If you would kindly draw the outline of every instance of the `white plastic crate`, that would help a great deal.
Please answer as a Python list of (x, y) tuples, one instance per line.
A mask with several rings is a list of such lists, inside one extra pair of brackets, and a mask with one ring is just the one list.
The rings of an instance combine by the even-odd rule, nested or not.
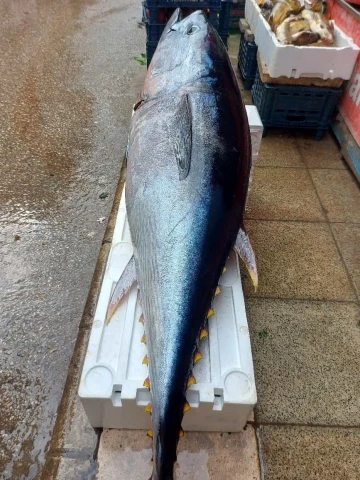
[(307, 77), (312, 78), (333, 79), (338, 78), (346, 80), (350, 79), (359, 51), (359, 47), (343, 32), (335, 24), (335, 46), (331, 47), (300, 46), (288, 45), (283, 45), (278, 42), (268, 23), (261, 14), (260, 9), (255, 0), (246, 0), (245, 7), (245, 16), (255, 37), (255, 42), (258, 46), (258, 50), (267, 67), (269, 75), (274, 78), (282, 76), (292, 78)]
[[(101, 288), (79, 386), (79, 395), (92, 427), (114, 428), (145, 429), (150, 428), (150, 415), (143, 409), (151, 400), (150, 392), (142, 385), (148, 374), (147, 366), (141, 363), (146, 351), (146, 346), (140, 341), (145, 329), (139, 321), (142, 311), (137, 299), (137, 287), (134, 285), (115, 313), (109, 325), (105, 325), (105, 317), (111, 292), (132, 254), (133, 250), (126, 216), (125, 199), (123, 194), (119, 209), (110, 253)], [(192, 408), (184, 415), (183, 426), (184, 430), (233, 432), (242, 430), (256, 402), (256, 393), (251, 348), (238, 263), (235, 255), (232, 251), (226, 265), (227, 269), (220, 281), (221, 293), (214, 298), (213, 306), (215, 313), (209, 320), (209, 336), (200, 341), (200, 349), (203, 357), (195, 366), (193, 373), (198, 382), (187, 390), (187, 399)], [(260, 125), (258, 121), (254, 128), (258, 133)], [(251, 118), (255, 118), (254, 106)]]
[(250, 129), (252, 149), (252, 155), (253, 165), (255, 164), (257, 159), (260, 148), (263, 132), (263, 125), (259, 114), (256, 106), (252, 105), (247, 105), (246, 108)]

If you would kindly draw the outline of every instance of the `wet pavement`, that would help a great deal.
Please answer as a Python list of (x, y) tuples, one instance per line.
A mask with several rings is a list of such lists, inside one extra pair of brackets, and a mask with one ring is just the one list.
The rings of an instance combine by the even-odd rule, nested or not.
[[(124, 1), (25, 0), (16, 2), (5, 0), (0, 4), (0, 157), (0, 257), (1, 267), (0, 290), (0, 477), (6, 479), (39, 479), (49, 445), (80, 324), (119, 178), (133, 102), (142, 83), (144, 69), (133, 58), (143, 51), (144, 33), (138, 26), (141, 16), (141, 3)], [(97, 221), (106, 216), (102, 224)]]

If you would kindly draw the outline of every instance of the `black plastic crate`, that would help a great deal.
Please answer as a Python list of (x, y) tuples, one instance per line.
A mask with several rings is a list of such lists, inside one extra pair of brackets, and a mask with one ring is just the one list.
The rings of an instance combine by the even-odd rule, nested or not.
[(229, 33), (230, 14), (233, 3), (231, 2), (226, 1), (222, 1), (221, 4), (220, 16), (219, 21), (219, 30), (218, 30), (220, 35), (228, 35)]
[(147, 64), (147, 68), (149, 67), (151, 60), (155, 52), (158, 42), (146, 42), (146, 52)]
[(241, 2), (235, 4), (231, 1), (222, 0), (221, 5), (220, 22), (219, 31), (221, 35), (226, 34), (224, 35), (229, 35), (229, 29), (238, 29), (238, 23), (240, 19), (245, 17), (245, 0), (239, 1)]
[(167, 24), (151, 24), (147, 22), (146, 25), (146, 35), (147, 41), (153, 43), (157, 43), (159, 40), (161, 36), (166, 25)]
[[(146, 26), (146, 36), (147, 42), (153, 44), (158, 42), (161, 36), (166, 25), (166, 22), (160, 24), (159, 21), (172, 14), (172, 10), (168, 11), (161, 8), (157, 8), (149, 7), (148, 4), (143, 4), (143, 20)], [(207, 14), (208, 17), (213, 26), (219, 31), (219, 27), (220, 9), (211, 9)], [(227, 35), (221, 35), (223, 41), (227, 46)]]
[(240, 18), (245, 18), (245, 0), (242, 0), (238, 3), (236, 3), (232, 4), (230, 12), (229, 29), (232, 29), (239, 30), (239, 22)]
[(253, 101), (259, 112), (264, 128), (271, 127), (278, 127), (310, 129), (316, 129), (315, 139), (320, 140), (328, 129), (338, 99), (342, 92), (342, 88), (334, 88), (307, 86), (280, 85), (261, 82), (259, 73), (257, 73), (251, 92)]
[(228, 39), (229, 35), (226, 35), (220, 34), (220, 38), (221, 38), (226, 48), (228, 48)]
[[(156, 7), (150, 6), (147, 2), (143, 2), (143, 16), (142, 20), (144, 23), (148, 23), (152, 25), (166, 25), (174, 10), (174, 8), (168, 8)], [(203, 8), (212, 24), (219, 30), (219, 26), (221, 15), (221, 11), (220, 7), (215, 8), (209, 7), (203, 7)], [(185, 15), (188, 15), (197, 9), (191, 8), (184, 8), (183, 11)]]
[(244, 85), (246, 90), (250, 90), (254, 82), (256, 76), (257, 68), (257, 52), (258, 48), (255, 42), (250, 42), (246, 40), (242, 33), (240, 40), (239, 50), (238, 57), (238, 66), (242, 76), (244, 80)]
[[(247, 90), (251, 90), (254, 83), (254, 77), (247, 77), (243, 74), (241, 73), (243, 81), (244, 89)], [(240, 72), (241, 70), (239, 66)]]

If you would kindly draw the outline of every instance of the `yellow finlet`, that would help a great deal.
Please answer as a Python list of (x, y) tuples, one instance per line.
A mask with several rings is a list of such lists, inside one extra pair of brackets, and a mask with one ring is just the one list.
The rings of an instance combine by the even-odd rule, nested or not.
[(256, 293), (258, 286), (258, 275), (256, 270), (252, 270), (248, 269), (249, 274), (255, 291)]
[(151, 415), (152, 411), (152, 406), (150, 402), (145, 408), (145, 412), (150, 413)]
[(148, 437), (153, 438), (153, 431), (152, 430), (148, 430), (147, 432), (147, 436), (150, 436)]
[(206, 337), (208, 336), (208, 330), (205, 328), (203, 328), (200, 332), (199, 339), (201, 340)]
[(198, 361), (202, 359), (202, 356), (200, 352), (198, 351), (196, 352), (195, 353), (193, 358), (193, 362), (194, 364)]
[(146, 337), (145, 333), (144, 333), (141, 339), (141, 343), (147, 344), (146, 343)]
[(222, 274), (226, 272), (226, 271), (227, 270), (225, 266), (222, 271)]
[(143, 313), (142, 315), (141, 313), (139, 320), (139, 322), (143, 324), (144, 326), (145, 320)]
[(143, 384), (143, 386), (149, 389), (150, 389), (150, 380), (148, 376), (144, 381)]
[(217, 287), (215, 291), (215, 296), (221, 293), (221, 291), (220, 287)]
[(183, 413), (185, 413), (191, 409), (190, 404), (186, 401), (183, 408)]
[(196, 384), (196, 380), (194, 376), (190, 376), (188, 379), (187, 383), (187, 387), (191, 387), (189, 386)]
[(209, 318), (213, 315), (214, 315), (215, 312), (214, 311), (211, 307), (208, 311), (207, 316), (207, 318)]
[(148, 365), (148, 357), (146, 354), (143, 359), (142, 364)]
[(183, 437), (184, 435), (184, 431), (181, 427), (179, 433), (179, 437)]

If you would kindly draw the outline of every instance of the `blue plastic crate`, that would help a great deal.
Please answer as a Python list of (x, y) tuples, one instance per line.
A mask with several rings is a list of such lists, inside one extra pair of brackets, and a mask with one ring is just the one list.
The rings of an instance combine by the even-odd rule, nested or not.
[(257, 54), (258, 46), (253, 42), (249, 42), (245, 39), (244, 35), (241, 35), (238, 57), (238, 66), (242, 76), (244, 80), (244, 85), (246, 90), (250, 90), (254, 82), (256, 76), (257, 68)]
[(279, 127), (309, 129), (316, 129), (315, 139), (320, 140), (329, 127), (337, 101), (342, 92), (342, 88), (334, 88), (306, 86), (281, 85), (265, 83), (261, 81), (259, 73), (257, 74), (251, 91), (253, 102), (257, 108), (265, 129), (266, 127)]

